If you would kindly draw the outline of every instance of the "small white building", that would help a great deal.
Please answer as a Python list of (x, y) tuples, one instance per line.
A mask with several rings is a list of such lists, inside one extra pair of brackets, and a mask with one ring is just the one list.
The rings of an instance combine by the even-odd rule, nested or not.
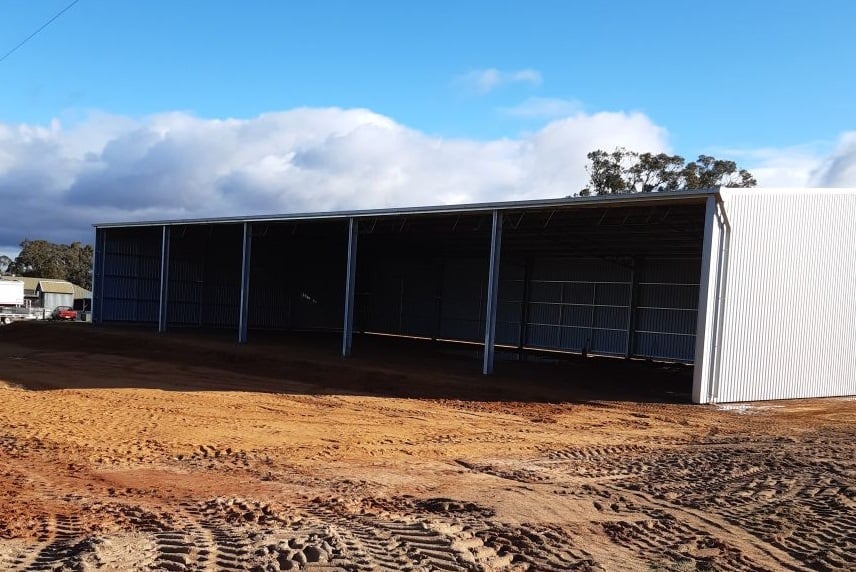
[(74, 307), (75, 292), (74, 285), (69, 282), (62, 280), (56, 280), (40, 279), (35, 290), (36, 295), (39, 301), (39, 305), (44, 309), (46, 314), (50, 314), (56, 307), (63, 306)]

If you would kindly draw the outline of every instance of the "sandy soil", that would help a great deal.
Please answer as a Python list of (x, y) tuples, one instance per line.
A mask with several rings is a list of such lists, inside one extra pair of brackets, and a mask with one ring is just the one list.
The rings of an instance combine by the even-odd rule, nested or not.
[(688, 389), (686, 370), (608, 360), (579, 360), (559, 364), (503, 363), (495, 379), (479, 377), (472, 357), (400, 342), (357, 340), (357, 359), (335, 358), (335, 340), (306, 343), (269, 339), (242, 348), (215, 336), (94, 328), (81, 324), (16, 324), (0, 330), (0, 570), (759, 570), (855, 570), (856, 560), (856, 399), (834, 399), (755, 404), (749, 407), (703, 407), (678, 403)]

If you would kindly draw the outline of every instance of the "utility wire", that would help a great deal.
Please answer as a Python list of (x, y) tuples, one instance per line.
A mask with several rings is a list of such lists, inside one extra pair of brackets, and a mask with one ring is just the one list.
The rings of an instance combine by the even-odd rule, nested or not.
[(21, 42), (6, 53), (0, 58), (0, 62), (3, 61), (29, 41), (76, 4), (81, 0), (73, 0), (72, 2), (55, 15), (49, 20)]

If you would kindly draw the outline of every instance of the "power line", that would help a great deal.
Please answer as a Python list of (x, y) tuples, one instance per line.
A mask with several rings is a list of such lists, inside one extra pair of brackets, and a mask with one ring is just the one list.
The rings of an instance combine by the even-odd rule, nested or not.
[(0, 62), (4, 61), (9, 56), (20, 48), (44, 29), (61, 16), (81, 0), (73, 0), (72, 2), (55, 15), (49, 20), (26, 38), (14, 47), (0, 58)]

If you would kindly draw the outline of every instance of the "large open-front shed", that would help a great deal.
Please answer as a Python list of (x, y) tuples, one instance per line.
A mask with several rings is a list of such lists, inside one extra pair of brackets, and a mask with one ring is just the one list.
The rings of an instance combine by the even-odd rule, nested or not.
[(483, 373), (492, 373), (497, 352), (550, 351), (694, 363), (692, 399), (698, 403), (856, 394), (856, 192), (845, 190), (716, 190), (429, 207), (142, 222), (96, 224), (93, 317), (95, 324), (124, 323), (150, 324), (161, 332), (177, 327), (230, 328), (241, 343), (251, 341), (254, 330), (341, 331), (343, 356), (351, 355), (353, 335), (376, 333), (483, 344)]

